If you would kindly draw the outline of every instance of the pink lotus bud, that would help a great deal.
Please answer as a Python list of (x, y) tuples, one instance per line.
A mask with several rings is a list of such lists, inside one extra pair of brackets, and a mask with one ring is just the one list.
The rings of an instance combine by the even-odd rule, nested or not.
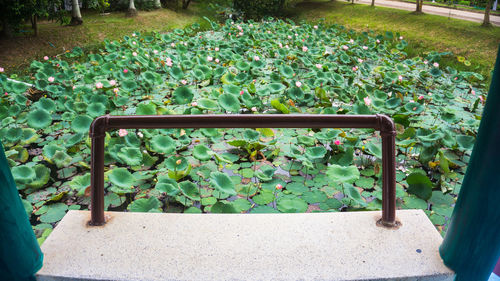
[(370, 105), (372, 101), (369, 97), (366, 97), (363, 99), (366, 106), (369, 106)]
[(133, 56), (137, 56), (137, 52), (133, 52), (132, 54)]
[(128, 73), (128, 71), (129, 70), (125, 69), (124, 68), (123, 73)]
[(274, 187), (278, 190), (280, 190), (284, 187), (280, 184), (278, 184)]
[(103, 88), (103, 83), (99, 82), (98, 81), (95, 85), (97, 89), (99, 89)]
[(322, 69), (322, 65), (320, 64), (316, 64), (315, 66), (317, 67), (315, 68)]
[(50, 82), (54, 82), (55, 78), (51, 76), (51, 77), (48, 78), (49, 83)]
[(365, 50), (368, 50), (368, 47), (366, 46), (361, 47)]
[(116, 85), (116, 81), (114, 80), (110, 80), (109, 82), (111, 86), (115, 86)]
[(49, 57), (48, 56), (44, 56), (43, 59), (45, 60), (49, 60)]
[(424, 99), (424, 96), (420, 95), (418, 98), (418, 100), (420, 100)]
[(335, 140), (334, 144), (336, 145), (340, 145), (341, 144), (340, 140)]
[(307, 52), (308, 51), (308, 47), (304, 46), (303, 45), (302, 50), (303, 52)]
[(317, 29), (318, 29), (318, 26), (316, 25), (312, 28)]
[(183, 79), (182, 81), (181, 79), (181, 83), (184, 85), (188, 84), (187, 83), (187, 81)]
[(296, 86), (300, 88), (302, 85), (303, 84), (299, 81), (298, 80), (295, 84)]
[(220, 50), (219, 47), (215, 47), (215, 51), (219, 51)]
[(119, 89), (118, 88), (114, 88), (113, 91), (116, 95), (119, 91)]
[(128, 133), (129, 132), (125, 129), (119, 129), (119, 133), (118, 133), (120, 137), (123, 137), (127, 135)]
[(435, 62), (434, 64), (433, 62), (433, 66), (437, 68), (438, 66), (439, 68), (439, 63)]

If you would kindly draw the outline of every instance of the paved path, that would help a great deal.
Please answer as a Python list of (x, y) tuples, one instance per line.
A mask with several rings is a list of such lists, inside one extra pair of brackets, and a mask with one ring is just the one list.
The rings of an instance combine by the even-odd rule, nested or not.
[[(453, 9), (426, 5), (424, 4), (423, 8), (423, 12), (429, 14), (439, 15), (449, 17), (471, 21), (478, 22), (483, 22), (484, 14)], [(412, 3), (396, 1), (384, 0), (375, 0), (375, 5), (378, 6), (388, 7), (398, 9), (412, 11), (416, 10), (416, 4)], [(490, 21), (493, 25), (500, 26), (500, 16), (495, 16), (490, 14)], [(356, 2), (363, 4), (371, 4), (371, 0), (356, 0)]]

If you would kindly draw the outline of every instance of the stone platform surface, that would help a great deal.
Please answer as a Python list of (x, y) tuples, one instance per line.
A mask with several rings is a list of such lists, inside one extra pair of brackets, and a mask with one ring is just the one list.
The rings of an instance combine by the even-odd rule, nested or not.
[(305, 214), (183, 214), (107, 212), (108, 221), (105, 226), (93, 227), (87, 225), (90, 215), (89, 211), (69, 211), (41, 247), (45, 256), (43, 267), (37, 275), (37, 280), (142, 280), (309, 280), (453, 280), (453, 272), (444, 265), (438, 253), (442, 238), (422, 210), (399, 210), (396, 215), (403, 225), (398, 229), (388, 229), (375, 225), (382, 212), (309, 213)]

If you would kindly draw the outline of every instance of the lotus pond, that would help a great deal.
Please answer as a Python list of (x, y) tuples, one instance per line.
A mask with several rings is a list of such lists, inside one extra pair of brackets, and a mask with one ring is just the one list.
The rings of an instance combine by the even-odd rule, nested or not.
[[(440, 231), (444, 231), (463, 177), (478, 127), (486, 93), (482, 75), (440, 67), (439, 61), (443, 53), (430, 52), (424, 57), (408, 57), (405, 52), (407, 42), (398, 34), (355, 33), (340, 26), (312, 25), (281, 21), (234, 23), (228, 21), (224, 24), (211, 23), (211, 29), (202, 31), (197, 24), (165, 34), (132, 34), (119, 41), (105, 41), (99, 51), (86, 54), (78, 47), (62, 56), (31, 62), (31, 77), (13, 77), (34, 85), (31, 89), (0, 74), (2, 95), (0, 99), (1, 137), (24, 205), (41, 243), (67, 210), (87, 209), (89, 205), (90, 163), (89, 125), (95, 117), (106, 114), (117, 115), (256, 113), (277, 114), (311, 113), (320, 114), (387, 114), (395, 120), (397, 127), (397, 195), (399, 208), (419, 208), (424, 210)], [(228, 213), (327, 212), (381, 209), (381, 148), (378, 133), (370, 129), (269, 129), (264, 128), (246, 129), (163, 129), (118, 130), (106, 134), (105, 209), (144, 212)]]

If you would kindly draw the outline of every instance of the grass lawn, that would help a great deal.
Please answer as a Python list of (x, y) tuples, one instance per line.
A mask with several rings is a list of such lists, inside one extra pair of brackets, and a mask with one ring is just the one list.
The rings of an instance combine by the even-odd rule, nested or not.
[(39, 37), (31, 37), (31, 28), (26, 26), (27, 33), (12, 39), (0, 39), (0, 65), (6, 69), (7, 73), (23, 73), (33, 59), (41, 60), (44, 55), (52, 56), (63, 53), (77, 46), (87, 49), (93, 49), (100, 45), (104, 39), (118, 39), (135, 31), (167, 31), (178, 27), (182, 28), (195, 22), (202, 23), (205, 9), (199, 4), (192, 4), (187, 11), (182, 10), (176, 11), (164, 9), (146, 12), (141, 10), (136, 18), (126, 17), (124, 12), (116, 12), (103, 16), (96, 12), (83, 13), (84, 24), (80, 26), (62, 26), (58, 23), (45, 21), (39, 24)]
[(380, 7), (372, 7), (368, 5), (360, 5), (339, 1), (309, 1), (298, 4), (291, 12), (299, 20), (317, 21), (322, 17), (329, 23), (338, 23), (358, 31), (373, 31), (379, 33), (387, 31), (399, 32), (409, 43), (409, 57), (416, 56), (432, 50), (440, 52), (451, 51), (457, 56), (462, 56), (473, 63), (468, 67), (457, 61), (456, 57), (448, 57), (442, 64), (451, 66), (457, 69), (475, 71), (489, 77), (494, 65), (498, 47), (500, 43), (500, 27), (483, 28), (478, 23), (432, 15), (416, 15), (406, 11)]

